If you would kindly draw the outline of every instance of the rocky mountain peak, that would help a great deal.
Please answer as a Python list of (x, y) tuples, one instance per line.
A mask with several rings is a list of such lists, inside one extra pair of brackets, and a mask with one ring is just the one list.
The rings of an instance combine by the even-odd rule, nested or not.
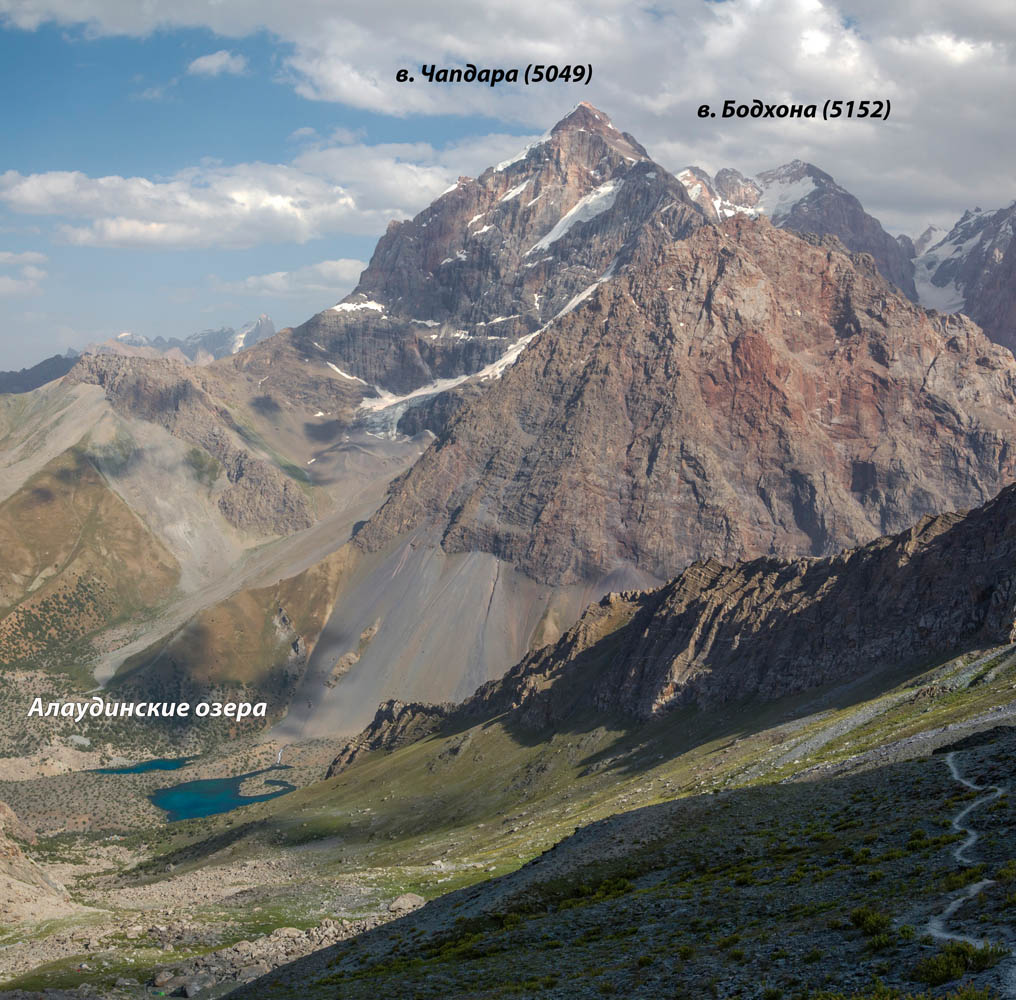
[(761, 189), (755, 181), (732, 168), (722, 168), (715, 176), (713, 184), (718, 195), (723, 199), (733, 205), (741, 205), (749, 207), (755, 207), (761, 194)]
[(614, 150), (628, 156), (638, 159), (649, 158), (648, 151), (629, 134), (620, 132), (612, 123), (606, 114), (587, 102), (582, 101), (574, 109), (551, 129), (549, 134), (550, 138), (561, 137), (569, 133), (588, 132), (598, 135)]
[(617, 130), (603, 112), (583, 102), (539, 140), (473, 179), (463, 178), (413, 219), (390, 225), (356, 288), (346, 299), (292, 331), (293, 344), (307, 359), (332, 368), (342, 377), (362, 382), (368, 398), (374, 393), (389, 411), (410, 393), (447, 388), (481, 372), (494, 379), (530, 336), (620, 266), (647, 225), (658, 226), (677, 240), (705, 221), (675, 177), (653, 161), (634, 138)]
[(947, 234), (947, 230), (933, 224), (929, 224), (923, 232), (913, 242), (915, 252), (915, 256), (922, 254), (942, 240)]
[(583, 300), (551, 322), (482, 398), (461, 410), (356, 538), (374, 552), (411, 528), (432, 527), (447, 552), (488, 551), (545, 584), (571, 584), (641, 571), (661, 580), (696, 558), (745, 559), (772, 553), (820, 555), (908, 525), (925, 513), (961, 507), (1002, 487), (1014, 473), (1007, 435), (1016, 427), (1016, 363), (964, 319), (932, 317), (893, 291), (876, 273), (870, 256), (846, 254), (838, 240), (788, 232), (762, 221), (739, 216), (673, 241), (649, 227), (630, 266), (595, 284)]
[(797, 158), (768, 171), (764, 171), (757, 175), (757, 179), (764, 189), (777, 184), (791, 184), (809, 178), (818, 185), (827, 186), (838, 186), (831, 176), (814, 165)]
[(712, 179), (702, 168), (688, 168), (677, 175), (710, 220), (718, 221), (737, 215), (766, 216), (777, 226), (799, 232), (837, 236), (849, 250), (872, 254), (880, 272), (914, 301), (917, 297), (910, 246), (899, 242), (884, 231), (877, 219), (867, 214), (858, 199), (838, 184), (831, 175), (806, 161), (795, 159), (749, 178), (730, 168), (724, 168)]
[(1016, 255), (1012, 238), (1016, 228), (1016, 202), (999, 210), (967, 209), (948, 233), (931, 226), (916, 242), (915, 277), (920, 303), (943, 312), (965, 312), (981, 325), (993, 340), (1011, 349), (1016, 348), (1016, 295), (1013, 291), (1012, 276)]

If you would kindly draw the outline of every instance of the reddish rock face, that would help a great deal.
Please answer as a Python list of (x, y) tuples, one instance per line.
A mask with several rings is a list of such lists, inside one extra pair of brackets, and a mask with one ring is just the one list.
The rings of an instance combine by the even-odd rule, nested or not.
[(564, 583), (599, 579), (631, 566), (665, 580), (697, 558), (715, 557), (727, 562), (764, 555), (824, 554), (905, 528), (925, 514), (970, 506), (995, 493), (1013, 478), (1016, 460), (1010, 443), (1016, 430), (1016, 362), (964, 317), (927, 314), (886, 283), (866, 255), (851, 257), (836, 240), (803, 237), (742, 216), (675, 242), (664, 230), (646, 226), (622, 269), (543, 330), (484, 396), (456, 412), (444, 434), (392, 488), (389, 500), (358, 536), (361, 546), (376, 549), (407, 529), (430, 524), (448, 551), (484, 550), (507, 560), (542, 582)]
[(487, 170), (476, 180), (465, 178), (411, 221), (391, 223), (355, 290), (338, 308), (326, 310), (293, 331), (293, 344), (311, 358), (330, 358), (351, 374), (396, 393), (405, 393), (437, 379), (472, 373), (503, 355), (513, 341), (538, 329), (579, 292), (601, 276), (650, 217), (673, 238), (679, 238), (706, 221), (674, 177), (651, 160), (643, 147), (589, 105), (581, 104), (520, 158)]

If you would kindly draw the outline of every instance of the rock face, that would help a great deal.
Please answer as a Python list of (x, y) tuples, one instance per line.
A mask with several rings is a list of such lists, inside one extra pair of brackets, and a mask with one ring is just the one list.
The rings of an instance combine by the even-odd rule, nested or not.
[(1016, 459), (1010, 444), (1016, 425), (1016, 362), (963, 317), (930, 316), (880, 279), (869, 256), (849, 256), (836, 239), (800, 236), (741, 215), (680, 240), (648, 226), (617, 275), (588, 287), (586, 296), (539, 334), (481, 398), (459, 410), (413, 468), (393, 484), (388, 501), (356, 536), (360, 547), (375, 551), (410, 529), (430, 526), (447, 552), (484, 551), (510, 562), (538, 581), (556, 585), (601, 579), (632, 566), (661, 580), (708, 556), (729, 562), (765, 555), (823, 555), (911, 525), (923, 515), (981, 502), (1014, 478)]
[(1016, 352), (1016, 241), (1010, 241), (1000, 262), (992, 268), (982, 284), (980, 296), (972, 307), (986, 332), (997, 342)]
[(645, 720), (687, 702), (704, 708), (742, 699), (769, 700), (832, 683), (848, 681), (880, 668), (887, 671), (980, 647), (1016, 642), (1016, 486), (1008, 487), (988, 504), (966, 513), (925, 517), (912, 529), (829, 558), (788, 560), (764, 558), (727, 567), (715, 559), (695, 564), (657, 591), (610, 594), (588, 609), (556, 643), (530, 653), (499, 680), (488, 682), (459, 706), (388, 703), (380, 707), (373, 723), (345, 747), (328, 772), (338, 774), (366, 750), (393, 750), (432, 733), (447, 723), (468, 725), (507, 713), (516, 722), (535, 729), (559, 724), (577, 712), (623, 713)]
[(981, 325), (991, 339), (1013, 350), (1016, 346), (1016, 289), (1013, 280), (1016, 269), (1016, 251), (1011, 252), (1016, 221), (1016, 202), (1007, 208), (991, 212), (978, 208), (967, 212), (943, 238), (940, 231), (922, 235), (916, 246), (919, 250), (926, 237), (930, 240), (940, 237), (915, 260), (917, 286), (921, 304), (945, 312), (965, 312)]
[(427, 705), (415, 703), (404, 703), (393, 699), (380, 706), (374, 719), (366, 729), (344, 747), (329, 767), (326, 777), (331, 777), (345, 769), (361, 754), (379, 749), (391, 750), (417, 741), (435, 730), (454, 710), (453, 704)]
[(713, 178), (699, 168), (688, 168), (677, 175), (693, 199), (712, 220), (718, 221), (736, 214), (767, 215), (776, 226), (804, 233), (837, 236), (850, 251), (871, 254), (881, 274), (913, 300), (917, 299), (910, 248), (902, 245), (883, 230), (878, 220), (866, 213), (858, 199), (843, 188), (828, 174), (809, 163), (795, 160), (749, 179), (732, 168), (723, 169)]
[(503, 356), (517, 339), (534, 332), (565, 306), (571, 298), (618, 264), (624, 247), (650, 217), (675, 240), (705, 221), (674, 177), (651, 160), (643, 147), (590, 105), (582, 104), (515, 160), (487, 169), (478, 179), (465, 178), (411, 221), (391, 223), (352, 295), (292, 331), (293, 343), (309, 356), (329, 360), (346, 373), (389, 392), (403, 394), (438, 380), (476, 372)]
[(285, 534), (309, 526), (313, 520), (308, 501), (298, 486), (275, 465), (240, 446), (242, 438), (226, 407), (216, 402), (184, 366), (165, 359), (155, 361), (114, 355), (85, 355), (67, 376), (68, 381), (94, 384), (104, 388), (114, 408), (120, 413), (158, 423), (174, 435), (202, 449), (224, 471), (228, 484), (219, 497), (218, 506), (228, 521), (240, 530), (261, 534)]

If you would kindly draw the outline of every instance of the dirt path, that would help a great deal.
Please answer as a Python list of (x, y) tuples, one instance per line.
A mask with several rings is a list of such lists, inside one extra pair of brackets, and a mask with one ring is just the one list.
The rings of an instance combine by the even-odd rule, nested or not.
[[(953, 849), (953, 856), (958, 863), (968, 865), (973, 863), (968, 853), (981, 837), (974, 827), (966, 823), (967, 816), (977, 809), (997, 799), (1007, 791), (1006, 786), (980, 785), (962, 776), (956, 761), (956, 750), (946, 755), (945, 760), (953, 779), (972, 791), (987, 792), (965, 805), (953, 818), (951, 824), (955, 831), (966, 834), (964, 840)], [(930, 918), (926, 925), (926, 932), (939, 941), (960, 941), (979, 947), (985, 942), (962, 934), (952, 932), (947, 929), (948, 922), (964, 904), (980, 895), (986, 888), (995, 883), (994, 879), (984, 879), (964, 887), (937, 916)], [(1016, 999), (1016, 951), (1007, 963), (1008, 968), (1003, 974), (1003, 997)]]

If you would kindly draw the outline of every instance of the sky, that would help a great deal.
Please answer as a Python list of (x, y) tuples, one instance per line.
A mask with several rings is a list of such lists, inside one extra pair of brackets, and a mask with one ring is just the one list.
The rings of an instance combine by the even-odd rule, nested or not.
[[(433, 5), (395, 0), (338, 4), (331, 0), (144, 0), (0, 0), (0, 370), (21, 367), (127, 330), (147, 336), (180, 337), (269, 314), (279, 328), (301, 322), (349, 293), (389, 221), (415, 215), (461, 175), (475, 176), (548, 129), (582, 99), (597, 105), (668, 169), (735, 167), (748, 175), (798, 157), (815, 164), (856, 195), (890, 232), (918, 235), (929, 222), (948, 227), (969, 207), (1000, 208), (1016, 199), (1016, 5), (1000, 0), (841, 0), (681, 0), (641, 3), (600, 0), (456, 0)], [(758, 99), (766, 103), (890, 99), (889, 121), (698, 118), (699, 105)], [(422, 65), (462, 67), (593, 66), (590, 84), (427, 83)], [(398, 70), (408, 69), (415, 81), (397, 82)]]

